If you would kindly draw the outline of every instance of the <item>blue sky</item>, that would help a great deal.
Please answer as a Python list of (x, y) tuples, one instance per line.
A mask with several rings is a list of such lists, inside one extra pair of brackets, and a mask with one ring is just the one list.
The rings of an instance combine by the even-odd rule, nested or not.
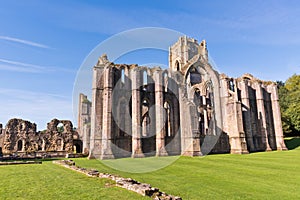
[[(139, 1), (135, 0), (127, 1), (67, 1), (63, 0), (35, 1), (11, 1), (0, 1), (0, 121), (5, 125), (9, 118), (18, 117), (38, 123), (38, 129), (44, 129), (49, 121), (55, 117), (62, 119), (71, 119), (76, 125), (76, 117), (73, 117), (72, 108), (72, 93), (77, 71), (85, 58), (91, 50), (104, 40), (120, 32), (135, 28), (148, 27), (162, 27), (176, 30), (199, 40), (206, 39), (210, 55), (216, 64), (217, 70), (235, 78), (245, 73), (250, 73), (261, 79), (274, 80), (285, 80), (294, 73), (300, 74), (300, 1), (261, 1), (255, 0), (201, 1), (157, 0)], [(145, 51), (145, 56), (136, 56), (130, 55), (126, 58), (119, 60), (133, 63), (168, 63), (164, 53)]]

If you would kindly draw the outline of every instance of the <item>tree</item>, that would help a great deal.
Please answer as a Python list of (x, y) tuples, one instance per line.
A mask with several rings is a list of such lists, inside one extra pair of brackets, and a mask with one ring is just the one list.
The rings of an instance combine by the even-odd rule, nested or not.
[(283, 129), (285, 136), (293, 134), (300, 134), (300, 75), (298, 75), (294, 74), (294, 75), (287, 79), (285, 83), (281, 82), (277, 82), (279, 95), (279, 103), (280, 103), (282, 119)]

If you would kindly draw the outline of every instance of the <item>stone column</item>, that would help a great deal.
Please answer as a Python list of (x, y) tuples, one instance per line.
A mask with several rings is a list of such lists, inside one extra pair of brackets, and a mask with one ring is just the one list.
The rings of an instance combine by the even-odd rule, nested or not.
[(45, 151), (46, 150), (45, 147), (46, 144), (45, 139), (42, 139), (42, 151)]
[(221, 76), (221, 87), (222, 89), (221, 96), (223, 103), (224, 108), (223, 106), (224, 111), (223, 112), (223, 116), (227, 116), (224, 119), (224, 131), (228, 134), (229, 138), (230, 146), (230, 152), (233, 154), (244, 154), (249, 153), (247, 149), (244, 130), (243, 127), (241, 102), (238, 101), (236, 82), (235, 80), (234, 83), (234, 91), (230, 90), (228, 81), (229, 81), (228, 77), (224, 76)]
[(84, 94), (80, 93), (79, 95), (78, 110), (78, 114), (77, 112), (78, 118), (77, 122), (78, 124), (77, 131), (79, 131), (79, 134), (82, 134), (82, 130), (81, 129), (83, 128), (82, 115), (82, 103), (84, 99), (85, 95), (84, 97)]
[(249, 149), (250, 153), (251, 152), (255, 151), (255, 147), (253, 141), (252, 128), (251, 123), (251, 116), (250, 105), (249, 94), (248, 81), (244, 79), (238, 83), (239, 88), (241, 92), (241, 99), (242, 107), (243, 119), (244, 123), (243, 123), (246, 136), (247, 145)]
[(188, 93), (192, 93), (191, 91), (187, 91), (187, 93), (185, 91), (188, 89), (184, 86), (186, 85), (181, 85), (179, 89), (180, 106), (180, 110), (182, 111), (180, 116), (181, 128), (181, 142), (182, 146), (181, 150), (181, 154), (187, 156), (201, 156), (202, 154), (200, 144), (200, 137), (199, 118), (197, 114), (197, 108), (193, 100), (187, 98), (187, 94)]
[(26, 142), (25, 139), (22, 139), (22, 150), (20, 151), (25, 152), (25, 146)]
[(223, 131), (228, 134), (228, 124), (227, 113), (226, 106), (228, 102), (229, 97), (228, 88), (228, 78), (225, 74), (221, 74), (220, 77), (220, 88), (221, 90), (220, 95), (222, 112), (222, 116), (224, 116), (223, 121)]
[(188, 156), (202, 156), (202, 154), (200, 144), (200, 136), (199, 123), (197, 114), (197, 110), (196, 106), (192, 103), (188, 103), (187, 107), (186, 105), (187, 111), (186, 109), (187, 114), (185, 119), (189, 124), (187, 132), (186, 131), (184, 137), (186, 144), (186, 146), (184, 150), (183, 155)]
[(278, 90), (276, 84), (272, 84), (271, 86), (270, 84), (271, 100), (272, 108), (273, 118), (275, 133), (277, 150), (287, 150), (287, 149), (284, 142), (283, 135), (282, 125), (280, 107), (279, 103)]
[(156, 156), (166, 156), (168, 155), (165, 148), (165, 138), (164, 134), (165, 122), (164, 118), (165, 120), (164, 114), (168, 114), (164, 112), (164, 106), (163, 87), (163, 83), (162, 71), (155, 71), (153, 77), (154, 75), (155, 87), (155, 108), (156, 128)]
[(98, 158), (98, 160), (101, 156), (102, 142), (102, 127), (103, 107), (102, 103), (103, 83), (103, 73), (104, 67), (95, 66), (93, 69), (93, 74), (92, 93), (92, 97), (91, 118), (91, 123), (90, 138), (89, 159), (93, 159)]
[(82, 132), (83, 137), (82, 135), (83, 148), (82, 146), (83, 152), (84, 154), (88, 154), (88, 150), (90, 149), (90, 134), (91, 130), (89, 125), (85, 124), (82, 128), (81, 130)]
[(141, 79), (142, 75), (140, 70), (138, 69), (140, 68), (134, 68), (132, 71), (131, 75), (132, 85), (132, 157), (135, 158), (140, 157), (144, 157), (144, 155), (142, 151), (142, 142), (141, 138), (142, 134), (141, 129), (142, 131), (141, 124), (142, 113), (141, 106), (141, 99), (140, 88), (142, 85)]
[(184, 90), (185, 89), (184, 86), (180, 85), (180, 84), (182, 80), (178, 79), (178, 81), (176, 78), (177, 83), (179, 84), (178, 87), (178, 93), (180, 105), (179, 103), (179, 110), (182, 112), (179, 112), (180, 118), (179, 116), (180, 127), (180, 131), (181, 149), (181, 154), (184, 155), (185, 151), (187, 148), (186, 136), (187, 134), (187, 125), (186, 112), (183, 111), (186, 111), (186, 105), (187, 101), (185, 95), (186, 97)]
[(264, 138), (265, 142), (265, 145), (266, 151), (271, 151), (271, 150), (268, 139), (268, 134), (266, 126), (266, 114), (264, 104), (264, 100), (262, 84), (260, 82), (256, 82), (255, 86), (256, 90), (257, 105), (258, 117), (260, 129), (260, 132), (263, 140)]
[(109, 66), (105, 68), (103, 73), (104, 77), (103, 88), (103, 108), (102, 137), (102, 146), (101, 159), (110, 159), (114, 158), (114, 156), (112, 150), (112, 99), (112, 91), (114, 78), (113, 77), (113, 70), (111, 66)]

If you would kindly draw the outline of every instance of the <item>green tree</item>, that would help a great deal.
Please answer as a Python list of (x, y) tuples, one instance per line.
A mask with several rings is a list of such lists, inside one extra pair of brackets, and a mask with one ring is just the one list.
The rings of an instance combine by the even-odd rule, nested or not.
[(282, 119), (283, 129), (285, 135), (298, 134), (300, 133), (300, 75), (298, 75), (294, 74), (294, 75), (287, 79), (285, 83), (281, 82), (277, 82), (278, 86), (279, 98), (279, 103), (280, 101)]

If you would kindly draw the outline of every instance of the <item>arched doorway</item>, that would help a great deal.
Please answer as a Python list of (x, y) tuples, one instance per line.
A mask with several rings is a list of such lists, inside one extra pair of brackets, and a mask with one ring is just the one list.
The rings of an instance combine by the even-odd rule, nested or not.
[(82, 141), (78, 140), (74, 140), (74, 142), (72, 143), (74, 143), (73, 147), (74, 149), (74, 153), (82, 153)]

